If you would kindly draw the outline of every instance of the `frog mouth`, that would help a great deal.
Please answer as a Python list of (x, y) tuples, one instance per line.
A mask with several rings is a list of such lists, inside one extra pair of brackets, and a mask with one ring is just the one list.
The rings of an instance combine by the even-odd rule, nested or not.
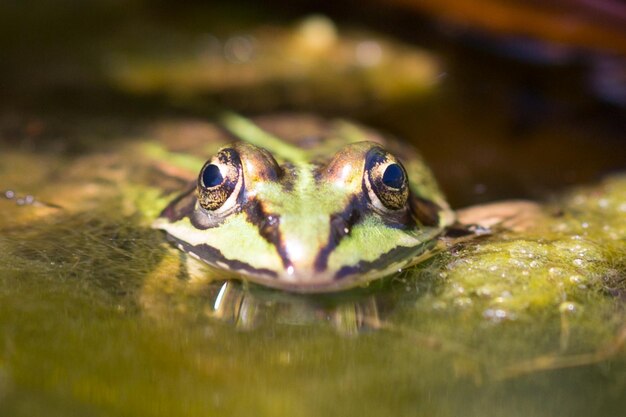
[[(193, 245), (169, 235), (168, 239), (191, 257), (222, 270), (227, 269), (240, 278), (246, 278), (253, 282), (284, 290), (306, 293), (328, 292), (351, 286), (356, 277), (360, 279), (369, 275), (387, 275), (406, 265), (405, 259), (410, 252), (417, 254), (424, 253), (432, 249), (435, 241), (428, 241), (417, 247), (397, 247), (382, 255), (374, 261), (361, 261), (354, 265), (346, 265), (333, 274), (327, 274), (328, 271), (307, 273), (287, 269), (282, 273), (265, 268), (257, 268), (242, 261), (229, 259), (223, 256), (219, 250), (206, 244)], [(305, 280), (300, 279), (305, 275), (309, 278)]]

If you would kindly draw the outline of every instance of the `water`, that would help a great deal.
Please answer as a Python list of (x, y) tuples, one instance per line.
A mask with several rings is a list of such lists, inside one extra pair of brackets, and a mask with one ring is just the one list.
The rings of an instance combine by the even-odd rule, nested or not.
[[(0, 257), (0, 415), (87, 416), (324, 415), (553, 416), (620, 415), (626, 404), (626, 374), (624, 300), (626, 179), (622, 173), (606, 178), (606, 172), (624, 170), (623, 144), (604, 115), (585, 118), (584, 130), (576, 119), (548, 111), (545, 119), (522, 118), (528, 131), (512, 129), (510, 103), (519, 86), (502, 62), (496, 61), (488, 77), (497, 87), (486, 97), (470, 51), (460, 52), (447, 70), (453, 81), (424, 84), (434, 60), (426, 51), (377, 39), (374, 35), (335, 35), (321, 22), (326, 37), (338, 36), (338, 44), (375, 52), (361, 74), (341, 83), (322, 76), (302, 83), (299, 91), (279, 87), (286, 78), (283, 62), (261, 56), (266, 40), (289, 43), (297, 28), (266, 36), (248, 22), (243, 36), (238, 21), (213, 22), (211, 39), (193, 24), (185, 31), (174, 23), (160, 25), (138, 12), (123, 20), (114, 7), (108, 20), (120, 19), (122, 36), (75, 26), (66, 30), (82, 36), (50, 38), (48, 48), (31, 39), (32, 56), (23, 45), (7, 48), (13, 68), (2, 73), (12, 83), (0, 108)], [(507, 233), (450, 248), (419, 267), (353, 291), (323, 296), (297, 296), (231, 281), (193, 282), (188, 279), (183, 259), (149, 223), (184, 184), (182, 165), (194, 163), (194, 158), (178, 161), (178, 169), (155, 160), (148, 145), (159, 144), (198, 158), (220, 143), (219, 135), (203, 117), (172, 103), (172, 83), (162, 59), (183, 73), (188, 85), (233, 107), (251, 112), (302, 109), (331, 114), (348, 114), (416, 142), (432, 165), (456, 207), (507, 197), (550, 197), (549, 216), (521, 235)], [(236, 35), (257, 41), (258, 55), (252, 67), (236, 67), (206, 54), (206, 47)], [(378, 44), (408, 65), (394, 77), (413, 89), (395, 88), (368, 71)], [(158, 83), (141, 92), (120, 78), (118, 58), (130, 56), (147, 64), (126, 69), (150, 69)], [(217, 71), (252, 75), (223, 90), (198, 75), (207, 59)], [(179, 51), (163, 58), (147, 58), (161, 49), (146, 41), (158, 28), (174, 46), (159, 43), (164, 50)], [(540, 98), (548, 107), (568, 114), (570, 104), (554, 104), (553, 98), (579, 94), (558, 90)], [(191, 39), (204, 40), (201, 57), (179, 49)], [(333, 90), (345, 84), (344, 100), (330, 103), (321, 86)], [(562, 75), (537, 71), (539, 85)], [(246, 45), (228, 56), (253, 59)], [(303, 64), (314, 75), (324, 72), (317, 61)], [(476, 93), (491, 111), (488, 118), (475, 103)], [(27, 15), (41, 25), (44, 8)], [(420, 62), (417, 74), (407, 69)], [(189, 11), (181, 19), (195, 20)], [(589, 183), (572, 190), (567, 185)]]

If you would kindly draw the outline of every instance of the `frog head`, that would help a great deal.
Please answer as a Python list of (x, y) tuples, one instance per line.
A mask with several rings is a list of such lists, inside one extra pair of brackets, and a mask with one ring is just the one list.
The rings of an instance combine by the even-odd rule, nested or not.
[(259, 284), (300, 292), (324, 292), (350, 287), (394, 272), (429, 250), (448, 220), (446, 206), (425, 197), (429, 193), (421, 193), (419, 182), (412, 182), (401, 159), (374, 142), (363, 141), (344, 145), (326, 158), (276, 158), (268, 149), (243, 142), (236, 142), (222, 148), (204, 164), (193, 187), (170, 204), (155, 223), (155, 227), (163, 230), (185, 252), (217, 268), (241, 275)]

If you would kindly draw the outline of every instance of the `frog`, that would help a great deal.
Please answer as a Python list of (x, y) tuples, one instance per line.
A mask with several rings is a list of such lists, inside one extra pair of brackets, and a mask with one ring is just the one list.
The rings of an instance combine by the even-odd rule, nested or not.
[[(222, 112), (216, 121), (224, 132), (226, 145), (208, 158), (190, 185), (164, 208), (151, 227), (164, 231), (168, 240), (190, 257), (234, 277), (267, 287), (295, 293), (326, 293), (351, 289), (390, 275), (424, 261), (441, 249), (441, 242), (450, 230), (463, 230), (462, 235), (476, 236), (487, 232), (492, 224), (501, 222), (503, 209), (509, 218), (520, 217), (511, 214), (510, 204), (501, 205), (499, 209), (479, 209), (480, 217), (491, 225), (483, 226), (467, 212), (456, 212), (451, 209), (425, 160), (414, 147), (393, 137), (345, 119), (331, 120), (317, 119), (313, 128), (304, 129), (297, 124), (284, 124), (282, 131), (272, 132), (253, 120), (232, 112)], [(513, 213), (529, 211), (514, 205)]]

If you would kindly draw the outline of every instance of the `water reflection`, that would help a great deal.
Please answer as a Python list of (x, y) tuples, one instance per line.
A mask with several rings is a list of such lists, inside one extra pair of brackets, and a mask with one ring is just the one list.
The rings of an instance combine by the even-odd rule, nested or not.
[(279, 294), (273, 291), (251, 288), (238, 281), (228, 281), (211, 283), (208, 288), (209, 296), (205, 298), (208, 307), (205, 311), (209, 317), (229, 323), (240, 329), (251, 329), (269, 321), (282, 324), (301, 325), (309, 325), (323, 322), (327, 322), (342, 334), (354, 335), (361, 331), (380, 328), (379, 301), (375, 295), (365, 295), (354, 300), (344, 300), (337, 302), (328, 302), (320, 301), (319, 297)]
[[(330, 326), (340, 334), (352, 336), (364, 331), (378, 330), (382, 327), (383, 317), (392, 311), (398, 300), (398, 292), (360, 289), (338, 294), (306, 295), (288, 293), (259, 286), (236, 280), (197, 278), (189, 278), (188, 273), (191, 269), (191, 276), (198, 275), (188, 265), (175, 271), (172, 265), (161, 266), (147, 278), (141, 291), (140, 302), (144, 311), (149, 315), (161, 320), (165, 317), (171, 318), (173, 312), (178, 320), (210, 320), (229, 324), (240, 330), (251, 330), (263, 326), (275, 327), (284, 325), (305, 326)], [(203, 264), (200, 269), (207, 271)]]

